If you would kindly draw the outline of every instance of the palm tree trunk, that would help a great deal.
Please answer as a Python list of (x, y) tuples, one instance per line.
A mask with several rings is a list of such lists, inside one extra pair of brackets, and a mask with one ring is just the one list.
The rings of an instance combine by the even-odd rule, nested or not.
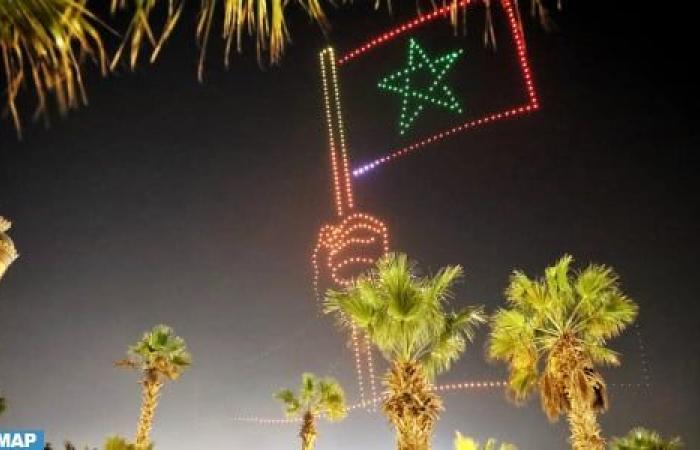
[(443, 408), (441, 399), (430, 390), (430, 386), (421, 365), (413, 360), (406, 362), (395, 362), (386, 377), (384, 382), (387, 388), (386, 399), (383, 403), (382, 408), (384, 413), (396, 429), (397, 443), (397, 450), (429, 450), (432, 434), (440, 412)]
[[(604, 389), (604, 384), (601, 377), (596, 376), (591, 363), (572, 335), (562, 337), (550, 357), (548, 363), (548, 370), (554, 374), (554, 379), (558, 381), (559, 388), (563, 390), (563, 396), (557, 398), (552, 408), (545, 408), (551, 418), (556, 417), (560, 411), (566, 410), (570, 429), (570, 441), (573, 450), (605, 450), (605, 441), (601, 436), (601, 429), (597, 421), (597, 412), (605, 408), (606, 401), (599, 397)], [(558, 391), (550, 386), (546, 391)], [(566, 400), (563, 406), (558, 403), (562, 400)]]
[(147, 448), (150, 443), (150, 434), (158, 401), (163, 383), (158, 379), (157, 374), (151, 372), (147, 372), (142, 381), (142, 405), (138, 424), (135, 444), (137, 449)]
[(302, 450), (314, 450), (315, 441), (317, 437), (317, 433), (314, 419), (314, 415), (310, 412), (306, 412), (303, 417), (302, 422), (302, 427), (300, 433), (300, 437), (302, 441)]
[(571, 400), (571, 406), (568, 415), (571, 436), (570, 438), (573, 450), (605, 450), (605, 440), (601, 436), (601, 429), (597, 421), (597, 415), (590, 402), (575, 395)]

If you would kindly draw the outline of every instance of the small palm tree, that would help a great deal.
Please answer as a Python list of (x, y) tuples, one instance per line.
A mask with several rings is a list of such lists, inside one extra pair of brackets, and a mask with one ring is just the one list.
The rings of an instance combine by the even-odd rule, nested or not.
[(516, 446), (512, 444), (503, 442), (498, 447), (498, 442), (494, 439), (488, 439), (483, 445), (471, 438), (463, 436), (460, 432), (456, 432), (454, 443), (454, 450), (497, 450), (517, 450)]
[(493, 318), (488, 352), (491, 358), (506, 362), (509, 366), (508, 394), (517, 402), (522, 402), (534, 391), (538, 390), (543, 408), (551, 421), (563, 414), (568, 416), (571, 434), (571, 444), (575, 450), (602, 450), (605, 446), (597, 420), (597, 414), (608, 407), (606, 384), (595, 365), (619, 365), (619, 354), (605, 346), (608, 340), (618, 335), (636, 319), (638, 309), (635, 303), (621, 292), (617, 277), (611, 268), (593, 264), (577, 274), (571, 271), (572, 257), (564, 256), (553, 266), (546, 269), (544, 277), (536, 280), (529, 279), (523, 272), (515, 271), (505, 292), (509, 307), (498, 311)]
[(610, 446), (610, 450), (678, 450), (684, 447), (679, 437), (675, 437), (669, 440), (664, 439), (659, 433), (640, 427), (630, 431), (626, 436), (613, 439)]
[(431, 384), (437, 374), (448, 369), (465, 350), (467, 342), (472, 340), (475, 327), (486, 320), (482, 307), (468, 307), (456, 312), (447, 312), (445, 308), (447, 301), (452, 298), (452, 287), (463, 274), (460, 266), (446, 266), (433, 277), (418, 277), (415, 266), (404, 254), (391, 254), (378, 261), (374, 269), (360, 277), (343, 291), (329, 291), (325, 303), (325, 312), (335, 314), (342, 328), (356, 327), (364, 331), (370, 340), (392, 365), (383, 382), (387, 388), (381, 409), (396, 429), (398, 450), (426, 450), (430, 448), (430, 440), (440, 412), (443, 408), (441, 399), (431, 390)]
[(191, 355), (187, 350), (185, 341), (176, 335), (170, 327), (163, 325), (157, 325), (150, 332), (146, 332), (141, 340), (128, 349), (129, 359), (116, 362), (116, 365), (136, 369), (141, 373), (142, 397), (142, 405), (137, 429), (135, 445), (137, 449), (148, 448), (150, 444), (150, 433), (161, 390), (165, 382), (176, 380), (191, 363)]
[(130, 443), (125, 439), (119, 436), (108, 437), (104, 445), (104, 450), (153, 450), (153, 444), (149, 443), (147, 446), (137, 447), (133, 444)]
[(310, 373), (303, 373), (301, 385), (297, 394), (287, 388), (275, 394), (275, 398), (282, 402), (286, 413), (288, 417), (299, 418), (303, 421), (299, 435), (302, 442), (302, 450), (313, 450), (317, 434), (315, 422), (317, 417), (322, 416), (331, 421), (340, 421), (347, 415), (347, 410), (344, 391), (339, 383), (333, 377), (319, 378)]

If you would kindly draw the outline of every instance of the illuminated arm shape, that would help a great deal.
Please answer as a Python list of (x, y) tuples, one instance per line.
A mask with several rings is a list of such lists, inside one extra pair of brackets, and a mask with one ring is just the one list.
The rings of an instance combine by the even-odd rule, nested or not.
[(371, 266), (379, 257), (388, 252), (388, 235), (386, 227), (380, 220), (372, 216), (354, 211), (354, 202), (342, 112), (335, 51), (329, 47), (320, 52), (321, 75), (323, 87), (325, 117), (328, 131), (333, 188), (336, 212), (339, 219), (337, 223), (324, 226), (321, 231), (313, 255), (313, 261), (315, 273), (314, 284), (318, 294), (320, 271), (325, 268), (332, 283), (337, 287), (345, 286), (355, 277)]
[[(333, 189), (337, 222), (322, 227), (312, 257), (314, 269), (314, 288), (317, 300), (320, 304), (321, 284), (321, 270), (331, 286), (338, 288), (348, 285), (351, 281), (374, 264), (376, 260), (388, 252), (389, 245), (387, 228), (379, 219), (355, 210), (340, 98), (335, 54), (333, 48), (326, 48), (320, 54), (321, 73), (323, 85), (325, 117), (328, 130)], [(361, 336), (353, 326), (350, 338), (354, 352), (361, 404), (373, 407), (376, 394), (375, 379), (371, 346), (366, 336)], [(368, 402), (365, 394), (367, 389), (371, 396)], [(365, 388), (365, 382), (369, 382), (369, 388)]]

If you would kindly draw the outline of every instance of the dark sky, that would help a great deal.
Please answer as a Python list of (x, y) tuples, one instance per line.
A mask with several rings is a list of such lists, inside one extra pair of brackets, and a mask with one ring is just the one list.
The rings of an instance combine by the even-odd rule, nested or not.
[[(205, 85), (195, 82), (196, 53), (189, 25), (180, 28), (157, 64), (103, 78), (88, 74), (91, 105), (54, 122), (50, 130), (29, 124), (24, 142), (18, 143), (8, 120), (0, 128), (0, 213), (14, 220), (13, 236), (22, 255), (0, 285), (0, 387), (10, 403), (3, 425), (46, 428), (50, 440), (97, 444), (109, 433), (132, 435), (140, 404), (136, 375), (111, 366), (143, 331), (159, 322), (169, 323), (188, 341), (196, 362), (192, 369), (164, 392), (153, 435), (159, 449), (175, 450), (198, 448), (289, 448), (296, 445), (296, 428), (288, 426), (261, 427), (233, 422), (236, 415), (281, 416), (270, 394), (281, 386), (294, 385), (304, 369), (336, 375), (355, 397), (350, 354), (328, 320), (316, 318), (310, 283), (309, 256), (318, 228), (332, 216), (325, 131), (321, 116), (317, 55), (325, 38), (302, 18), (292, 21), (294, 42), (280, 67), (260, 71), (250, 50), (225, 72), (219, 63), (220, 48), (212, 47)], [(641, 305), (640, 333), (649, 355), (651, 388), (611, 388), (612, 410), (601, 418), (607, 435), (620, 435), (638, 423), (684, 437), (690, 449), (700, 445), (697, 274), (698, 240), (696, 186), (698, 135), (695, 96), (697, 77), (690, 67), (698, 48), (687, 11), (642, 6), (639, 2), (569, 1), (558, 19), (560, 33), (547, 35), (534, 23), (528, 23), (528, 43), (543, 107), (539, 113), (465, 134), (381, 169), (355, 184), (362, 209), (384, 218), (391, 229), (393, 247), (410, 253), (429, 271), (446, 264), (464, 264), (468, 277), (458, 291), (457, 304), (484, 303), (491, 311), (500, 304), (509, 271), (518, 267), (534, 275), (567, 251), (581, 263), (602, 262), (618, 269), (625, 291)], [(513, 441), (525, 450), (553, 450), (565, 448), (566, 424), (548, 425), (535, 398), (527, 408), (513, 408), (498, 390), (446, 394), (446, 410), (436, 436), (436, 448), (448, 449), (455, 429), (483, 438), (490, 436)], [(381, 415), (361, 412), (340, 425), (322, 426), (319, 449), (390, 449), (393, 436)], [(329, 40), (348, 47), (414, 12), (410, 7), (393, 17), (356, 8), (339, 11)], [(623, 367), (605, 372), (610, 384), (643, 383), (639, 343), (634, 328), (611, 344), (625, 354)], [(505, 368), (484, 362), (484, 329), (475, 344), (445, 380), (502, 379)]]

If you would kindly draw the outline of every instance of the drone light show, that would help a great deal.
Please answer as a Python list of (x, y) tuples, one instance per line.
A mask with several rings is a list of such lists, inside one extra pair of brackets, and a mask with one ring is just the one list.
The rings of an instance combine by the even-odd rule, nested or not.
[[(350, 66), (371, 65), (373, 70), (361, 67), (364, 74), (377, 72), (379, 55), (386, 47), (403, 45), (407, 50), (404, 65), (380, 79), (377, 84), (378, 90), (396, 95), (396, 103), (402, 105), (396, 132), (398, 139), (418, 139), (401, 150), (391, 152), (352, 171), (356, 177), (415, 149), (425, 147), (432, 143), (474, 126), (506, 118), (536, 109), (538, 104), (521, 29), (509, 0), (505, 0), (502, 4), (516, 52), (527, 104), (474, 119), (485, 112), (479, 111), (465, 116), (464, 108), (452, 88), (447, 85), (446, 77), (460, 59), (468, 59), (463, 48), (449, 50), (443, 54), (430, 56), (415, 38), (426, 28), (431, 31), (439, 27), (449, 29), (451, 7), (447, 6), (381, 34), (337, 59), (335, 48), (329, 47), (320, 52), (320, 60), (323, 100), (328, 136), (333, 199), (339, 223), (325, 225), (321, 230), (311, 259), (314, 271), (313, 282), (316, 298), (320, 300), (324, 287), (347, 287), (356, 275), (371, 267), (379, 257), (389, 252), (389, 236), (387, 226), (380, 220), (368, 214), (356, 212), (351, 176), (353, 139), (362, 132), (355, 133), (352, 119), (363, 117), (365, 123), (370, 109), (365, 104), (362, 110), (344, 108), (341, 92), (343, 88), (358, 89)], [(372, 350), (367, 338), (352, 327), (350, 336), (358, 384), (358, 406), (373, 408), (379, 402)], [(433, 134), (427, 137), (413, 130), (414, 123), (431, 114), (433, 109), (450, 111), (455, 117), (441, 117), (418, 129)], [(459, 382), (448, 386), (435, 386), (436, 390), (502, 387), (503, 382)], [(464, 45), (464, 40), (458, 36), (447, 39), (440, 33), (440, 42), (449, 42), (453, 45)], [(466, 96), (474, 87), (460, 84)], [(376, 125), (386, 128), (386, 120), (376, 119)], [(323, 283), (322, 272), (326, 273), (331, 285)], [(350, 120), (353, 131), (347, 131), (346, 120)], [(367, 101), (367, 96), (354, 95), (350, 98), (363, 98), (363, 103)], [(273, 419), (259, 419), (263, 423), (275, 423)], [(450, 125), (465, 119), (469, 121), (456, 126)], [(447, 130), (434, 133), (433, 128)], [(471, 2), (465, 1), (462, 6), (468, 7)], [(344, 119), (346, 112), (350, 119)]]
[[(430, 126), (439, 128), (464, 119), (464, 109), (452, 89), (443, 82), (446, 75), (466, 52), (459, 48), (431, 58), (414, 36), (424, 27), (445, 25), (444, 21), (449, 20), (450, 7), (446, 7), (383, 33), (337, 59), (335, 48), (329, 47), (319, 52), (324, 116), (328, 132), (329, 157), (332, 185), (331, 190), (338, 222), (322, 226), (312, 256), (313, 286), (319, 309), (324, 289), (348, 287), (352, 282), (354, 277), (371, 267), (379, 258), (390, 251), (388, 228), (381, 220), (366, 213), (357, 212), (350, 172), (354, 133), (348, 131), (342, 99), (341, 74), (349, 74), (346, 66), (367, 59), (377, 71), (375, 61), (384, 44), (406, 45), (406, 65), (384, 77), (377, 84), (378, 90), (398, 95), (401, 110), (397, 129), (399, 138), (409, 135), (413, 124), (422, 114), (429, 115), (432, 109), (445, 109), (455, 114), (456, 118), (443, 117), (444, 123), (431, 121)], [(473, 127), (535, 110), (539, 107), (522, 31), (510, 2), (505, 0), (502, 4), (517, 55), (526, 104), (466, 122), (427, 137), (423, 137), (401, 150), (390, 153), (352, 171), (356, 177), (409, 152)], [(378, 394), (378, 377), (375, 372), (373, 351), (368, 338), (352, 326), (349, 338), (357, 379), (357, 399), (349, 408), (350, 412), (359, 408), (374, 410), (382, 399)], [(470, 381), (435, 385), (433, 389), (438, 392), (463, 390), (504, 388), (508, 384), (502, 380)], [(641, 388), (649, 386), (649, 375), (641, 335), (637, 329), (641, 357), (639, 378), (632, 383), (618, 383), (619, 387)], [(240, 415), (236, 421), (264, 424), (290, 424), (299, 420)], [(422, 71), (428, 74), (427, 83), (418, 86), (413, 79)], [(464, 42), (459, 36), (446, 41), (459, 45)], [(356, 84), (351, 73), (347, 77), (350, 85)], [(351, 118), (367, 115), (356, 110)]]
[(697, 134), (690, 91), (697, 81), (687, 64), (696, 47), (692, 15), (675, 8), (567, 0), (342, 1), (320, 0), (126, 1), (0, 0), (0, 82), (2, 86), (0, 124), (0, 450), (184, 450), (247, 449), (358, 450), (674, 450), (698, 448), (698, 309), (695, 284), (697, 252)]

